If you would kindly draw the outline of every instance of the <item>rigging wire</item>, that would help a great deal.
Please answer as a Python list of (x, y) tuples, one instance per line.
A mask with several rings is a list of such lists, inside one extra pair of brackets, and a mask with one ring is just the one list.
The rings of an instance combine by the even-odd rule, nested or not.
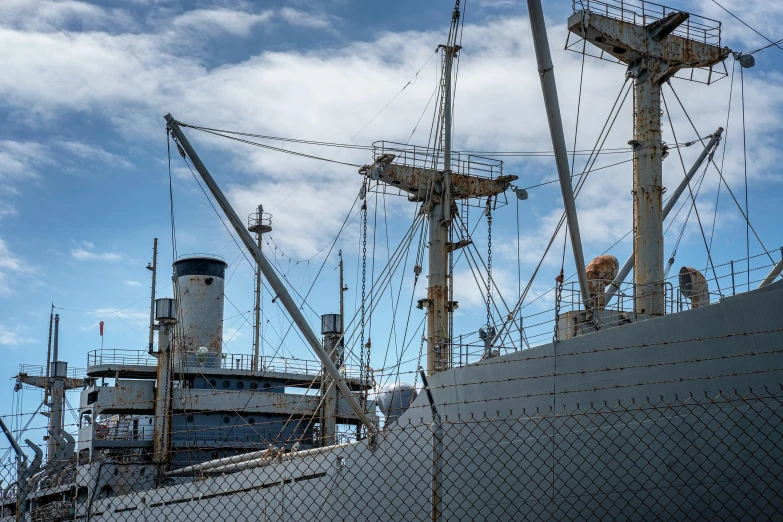
[[(628, 79), (626, 76), (619, 92), (594, 146), (594, 150), (600, 151), (608, 136), (623, 106), (628, 94), (631, 90), (632, 85), (625, 89)], [(565, 220), (565, 212), (563, 212), (559, 221), (531, 277), (525, 287), (516, 304), (512, 310), (511, 317), (515, 316), (517, 312), (522, 305), (541, 267)], [(591, 171), (590, 157), (581, 174), (575, 190), (575, 197), (578, 195)], [(505, 339), (508, 323), (507, 319), (502, 325), (497, 338), (501, 339), (501, 343)]]
[(746, 226), (746, 246), (747, 268), (747, 284), (748, 292), (750, 289), (750, 264), (749, 241), (749, 221), (750, 223), (749, 212), (748, 183), (747, 164), (746, 136), (745, 113), (744, 82), (744, 68), (740, 65), (741, 93), (742, 121), (743, 147), (743, 159), (744, 177)]
[[(690, 196), (693, 203), (693, 210), (695, 214), (707, 253), (709, 264), (712, 269), (719, 294), (721, 291), (718, 276), (715, 270), (705, 232), (704, 231), (696, 202), (696, 198), (691, 187), (690, 182), (687, 185)], [(673, 123), (663, 91), (661, 90), (660, 94), (665, 107), (667, 116), (673, 136), (676, 142), (676, 134)], [(681, 153), (678, 148), (678, 155), (685, 175), (687, 178), (687, 170)]]
[(767, 48), (768, 47), (775, 46), (782, 50), (783, 48), (778, 45), (782, 41), (774, 42), (749, 25), (719, 3), (715, 0), (712, 0), (712, 2), (741, 23), (748, 28), (771, 44), (766, 47), (753, 51), (754, 53)]
[[(710, 162), (718, 172), (720, 178), (736, 205), (740, 213), (747, 223), (754, 236), (761, 246), (763, 250), (774, 266), (776, 262), (772, 257), (769, 250), (765, 246), (755, 229), (748, 219), (743, 209), (727, 182), (722, 172), (714, 161), (710, 161)], [(668, 84), (695, 133), (700, 135), (687, 111), (686, 111), (682, 102), (670, 82), (669, 84)], [(703, 145), (703, 139), (699, 138)]]
[(748, 53), (741, 53), (744, 54), (751, 55), (768, 48), (773, 46), (780, 47), (778, 44), (783, 43), (783, 39), (779, 40), (761, 48), (755, 50)]
[[(403, 91), (417, 79), (419, 74), (429, 62), (437, 53), (437, 48), (436, 51), (429, 55), (429, 56), (422, 66), (416, 72), (413, 79), (409, 80), (392, 98), (389, 102), (380, 109), (367, 123), (348, 140), (349, 144), (374, 121)], [(325, 165), (324, 163), (301, 183), (290, 193), (272, 208), (271, 210), (275, 209), (289, 198), (300, 188), (319, 172)], [(334, 158), (341, 152), (340, 148), (330, 159)]]

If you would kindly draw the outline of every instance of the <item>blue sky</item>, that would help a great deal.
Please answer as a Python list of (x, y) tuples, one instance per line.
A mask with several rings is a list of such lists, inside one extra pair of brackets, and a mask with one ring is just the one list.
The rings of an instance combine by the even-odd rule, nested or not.
[[(369, 144), (377, 140), (408, 141), (426, 144), (438, 65), (432, 51), (446, 38), (453, 0), (377, 2), (355, 0), (267, 2), (137, 0), (104, 2), (5, 0), (0, 6), (0, 48), (11, 50), (0, 55), (0, 317), (1, 376), (13, 377), (21, 363), (44, 364), (49, 308), (53, 301), (61, 316), (61, 355), (74, 367), (85, 367), (87, 352), (100, 346), (97, 322), (106, 322), (105, 347), (142, 350), (145, 346), (152, 237), (160, 238), (159, 296), (172, 295), (168, 280), (171, 257), (168, 180), (163, 114), (170, 112), (182, 122), (302, 139)], [(309, 300), (308, 316), (337, 311), (336, 251), (342, 248), (346, 261), (348, 315), (355, 313), (360, 224), (354, 213), (327, 260), (325, 256), (362, 184), (355, 168), (318, 162), (239, 145), (185, 130), (242, 217), (262, 203), (275, 217), (269, 250), (297, 292), (306, 293), (322, 263), (324, 267)], [(524, 3), (507, 0), (468, 0), (455, 114), (455, 147), (462, 150), (545, 151), (551, 149)], [(783, 50), (772, 48), (756, 54), (757, 67), (744, 71), (748, 190), (751, 219), (767, 249), (783, 245), (776, 219), (783, 200), (776, 155), (783, 111)], [(172, 158), (178, 253), (219, 253), (230, 263), (225, 332), (226, 352), (249, 353), (251, 344), (252, 271), (176, 153)], [(494, 273), (506, 301), (513, 302), (531, 274), (562, 210), (558, 186), (552, 184), (530, 190), (530, 200), (498, 209), (493, 232)], [(587, 259), (601, 253), (631, 229), (631, 170), (628, 164), (593, 173), (578, 203)], [(699, 216), (709, 237), (715, 216), (714, 263), (745, 258), (745, 225), (735, 206), (710, 169), (699, 197)], [(623, 81), (623, 66), (586, 59), (577, 149), (591, 149)], [(571, 2), (552, 1), (545, 6), (568, 143), (573, 143), (581, 56), (563, 50)], [(709, 86), (676, 80), (671, 82), (702, 137), (726, 123), (731, 78)], [(402, 292), (396, 331), (391, 327), (392, 299), (384, 294), (373, 327), (373, 368), (389, 366), (396, 358), (412, 292), (412, 257), (403, 278), (395, 280), (394, 300)], [(378, 274), (411, 221), (412, 206), (399, 197), (370, 201), (370, 243), (375, 237), (375, 269)], [(723, 172), (739, 201), (745, 202), (740, 73), (737, 66)], [(767, 43), (709, 1), (674, 3), (677, 7), (723, 21), (723, 43), (735, 50), (755, 50)], [(473, 332), (485, 321), (481, 294), (464, 262), (456, 268), (457, 296), (462, 306), (455, 319), (456, 331)], [(725, 0), (722, 4), (771, 39), (781, 38), (782, 6)], [(281, 343), (289, 321), (266, 295), (268, 351), (313, 359), (293, 332)], [(504, 172), (520, 175), (519, 186), (528, 187), (556, 177), (552, 158), (506, 160)], [(684, 264), (704, 269), (707, 261), (701, 233), (693, 217), (686, 228), (673, 271)], [(632, 135), (630, 99), (625, 103), (605, 147), (623, 148)], [(679, 143), (697, 138), (670, 90), (664, 89)], [(561, 246), (545, 262), (530, 296), (547, 292), (560, 269)], [(405, 360), (418, 357), (420, 312), (415, 310), (405, 343), (411, 342)], [(664, 163), (665, 185), (672, 188), (683, 175), (678, 156), (673, 153)], [(335, 159), (360, 164), (372, 161), (368, 151), (342, 150)], [(681, 227), (682, 215), (665, 237), (667, 258)], [(292, 149), (329, 158), (336, 150), (292, 145)], [(611, 250), (622, 262), (631, 250), (629, 238)], [(486, 258), (485, 224), (480, 224), (474, 239)], [(533, 313), (552, 308), (551, 294), (528, 309)], [(700, 150), (695, 146), (683, 150), (683, 162), (689, 166)], [(35, 410), (37, 395), (27, 391), (23, 411)], [(595, 165), (607, 165), (629, 155), (605, 155)], [(665, 117), (664, 140), (675, 142)], [(751, 255), (762, 250), (751, 238)], [(424, 297), (422, 280), (413, 296)]]

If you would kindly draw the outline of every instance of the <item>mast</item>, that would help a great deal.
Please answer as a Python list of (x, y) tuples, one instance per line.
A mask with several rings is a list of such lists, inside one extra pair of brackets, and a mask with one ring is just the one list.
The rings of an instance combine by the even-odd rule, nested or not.
[(63, 414), (65, 398), (65, 382), (67, 375), (67, 363), (59, 360), (59, 314), (55, 314), (54, 336), (51, 367), (50, 372), (51, 381), (50, 388), (50, 400), (49, 423), (47, 447), (47, 462), (53, 461), (61, 450), (61, 443), (57, 440), (63, 428)]
[(662, 184), (661, 86), (682, 69), (707, 69), (708, 75), (706, 83), (710, 82), (713, 74), (712, 67), (729, 56), (730, 50), (720, 46), (720, 23), (702, 18), (697, 20), (688, 13), (672, 11), (652, 3), (646, 4), (642, 1), (637, 11), (620, 3), (621, 9), (594, 12), (583, 6), (568, 19), (568, 30), (584, 39), (628, 66), (626, 75), (634, 80), (634, 136), (630, 143), (633, 147), (634, 298), (634, 307), (637, 317), (653, 317), (665, 314), (663, 233)]
[[(262, 368), (260, 353), (262, 321), (261, 323), (262, 313), (262, 274), (259, 266), (257, 264), (255, 272), (255, 289), (254, 293), (255, 301), (254, 312), (255, 316), (254, 320), (253, 361), (253, 369), (258, 370)], [(258, 205), (257, 209), (257, 213), (251, 214), (248, 219), (248, 231), (256, 233), (258, 250), (262, 250), (262, 234), (272, 231), (271, 222), (271, 215), (263, 213), (263, 205)]]
[(155, 306), (156, 284), (157, 252), (158, 244), (158, 239), (154, 237), (153, 250), (153, 257), (152, 264), (146, 267), (152, 271), (151, 284), (151, 291), (150, 314), (149, 328), (148, 351), (149, 354), (153, 354), (154, 334)]
[(429, 233), (428, 284), (427, 291), (427, 370), (430, 375), (448, 369), (451, 364), (451, 342), (449, 329), (451, 310), (448, 306), (449, 292), (449, 271), (447, 246), (451, 224), (453, 202), (451, 188), (452, 160), (452, 72), (454, 59), (459, 51), (456, 40), (460, 15), (459, 0), (457, 0), (452, 16), (451, 26), (447, 45), (438, 46), (444, 51), (444, 62), (442, 75), (443, 95), (443, 169), (440, 182), (442, 188), (438, 195), (438, 183), (433, 184), (428, 201), (425, 205), (429, 207), (428, 221)]
[[(374, 163), (360, 168), (359, 173), (367, 179), (388, 184), (395, 190), (408, 193), (409, 202), (422, 203), (421, 213), (426, 213), (429, 233), (428, 281), (427, 298), (419, 300), (419, 308), (426, 307), (427, 374), (431, 375), (450, 368), (452, 362), (450, 328), (452, 312), (458, 305), (451, 297), (449, 258), (451, 253), (472, 243), (467, 233), (463, 239), (453, 243), (449, 241), (456, 201), (464, 199), (467, 206), (475, 199), (491, 200), (507, 190), (517, 176), (502, 174), (502, 162), (486, 163), (488, 158), (481, 158), (482, 168), (471, 167), (470, 155), (465, 160), (452, 150), (452, 103), (453, 97), (452, 74), (454, 60), (461, 48), (457, 43), (458, 27), (460, 17), (459, 2), (457, 0), (452, 16), (451, 25), (447, 44), (438, 46), (443, 49), (442, 88), (442, 120), (443, 170), (439, 170), (440, 151), (428, 148), (424, 153), (419, 148), (405, 144), (384, 144), (380, 150), (376, 149)], [(402, 162), (394, 163), (398, 156)]]
[(372, 436), (377, 432), (376, 428), (361, 406), (325, 350), (320, 340), (307, 321), (300, 309), (271, 265), (245, 228), (234, 210), (204, 164), (200, 159), (182, 131), (179, 123), (168, 113), (165, 117), (168, 127), (176, 139), (176, 143), (190, 159), (245, 246), (256, 262), (269, 283), (276, 296), (321, 362), (326, 372), (332, 378), (348, 404), (367, 429), (367, 433)]

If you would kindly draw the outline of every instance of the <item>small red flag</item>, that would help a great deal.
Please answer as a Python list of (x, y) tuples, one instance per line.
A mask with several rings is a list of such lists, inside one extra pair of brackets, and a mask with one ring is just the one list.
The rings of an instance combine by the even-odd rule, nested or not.
[(104, 332), (104, 322), (102, 321), (101, 320), (99, 324), (100, 330), (100, 336), (103, 336)]

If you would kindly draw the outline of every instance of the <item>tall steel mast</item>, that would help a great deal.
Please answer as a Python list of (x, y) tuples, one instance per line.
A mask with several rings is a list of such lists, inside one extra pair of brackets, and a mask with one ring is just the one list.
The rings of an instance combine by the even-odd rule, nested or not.
[(682, 69), (707, 69), (709, 84), (713, 76), (713, 66), (728, 57), (730, 49), (720, 46), (720, 23), (654, 4), (641, 1), (634, 4), (608, 0), (600, 2), (591, 2), (574, 13), (568, 20), (568, 27), (570, 31), (627, 65), (627, 75), (634, 80), (634, 136), (630, 143), (634, 149), (633, 165), (634, 229), (634, 267), (635, 311), (637, 315), (651, 317), (663, 315), (665, 311), (662, 195), (664, 190), (662, 183), (663, 144), (661, 134), (661, 86)]
[(428, 222), (429, 232), (429, 250), (427, 304), (427, 367), (430, 374), (450, 368), (451, 360), (451, 342), (449, 329), (451, 309), (448, 305), (449, 293), (449, 270), (447, 246), (451, 224), (453, 199), (451, 194), (452, 154), (452, 73), (454, 60), (460, 49), (456, 44), (460, 14), (460, 2), (457, 0), (453, 13), (447, 44), (439, 46), (443, 51), (442, 88), (443, 169), (440, 182), (433, 184), (429, 201), (425, 203), (429, 210)]
[[(426, 306), (427, 373), (431, 375), (451, 367), (450, 317), (457, 304), (450, 300), (449, 254), (471, 243), (468, 237), (451, 244), (449, 238), (456, 201), (480, 198), (490, 199), (507, 190), (516, 177), (502, 175), (502, 162), (490, 164), (485, 163), (473, 173), (470, 160), (461, 159), (452, 149), (452, 111), (453, 93), (452, 74), (454, 62), (461, 48), (457, 43), (461, 3), (457, 1), (453, 12), (447, 44), (438, 46), (443, 50), (441, 119), (442, 123), (442, 150), (424, 149), (402, 144), (384, 144), (376, 151), (374, 163), (361, 168), (358, 172), (368, 179), (382, 182), (408, 194), (410, 201), (423, 203), (421, 212), (428, 215), (429, 245), (427, 298), (420, 300), (421, 307)], [(441, 151), (443, 169), (439, 169)]]
[[(255, 289), (254, 293), (255, 301), (254, 309), (253, 350), (253, 370), (261, 370), (261, 356), (260, 356), (262, 321), (262, 298), (261, 294), (262, 288), (262, 273), (260, 267), (256, 265), (255, 276)], [(257, 245), (260, 251), (262, 250), (262, 235), (272, 231), (271, 220), (271, 215), (263, 212), (263, 205), (258, 205), (256, 213), (252, 214), (248, 217), (248, 230), (256, 235)]]

